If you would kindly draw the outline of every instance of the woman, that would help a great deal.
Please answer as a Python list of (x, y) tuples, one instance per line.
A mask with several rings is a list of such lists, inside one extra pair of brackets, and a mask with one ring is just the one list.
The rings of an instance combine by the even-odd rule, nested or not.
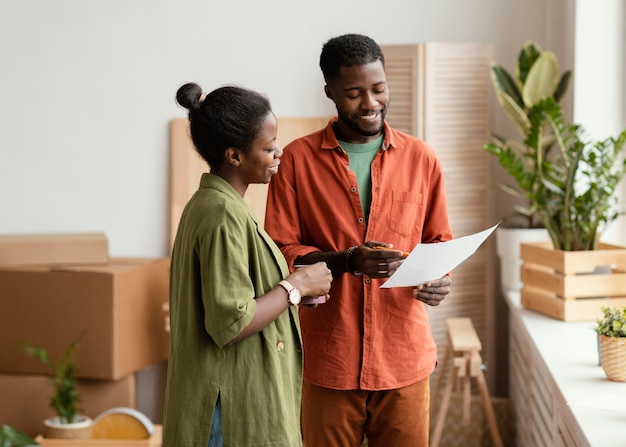
[(278, 248), (265, 232), (243, 198), (249, 183), (267, 183), (278, 172), (282, 151), (276, 144), (277, 122), (267, 98), (255, 92), (235, 86), (220, 87), (204, 97), (200, 87), (194, 83), (183, 85), (177, 92), (177, 102), (189, 110), (190, 131), (195, 148), (208, 164), (211, 172), (203, 174), (199, 189), (189, 201), (181, 217), (171, 257), (170, 304), (171, 341), (164, 416), (163, 445), (168, 447), (259, 446), (300, 446), (300, 408), (302, 352), (296, 306), (301, 296), (327, 295), (332, 278), (331, 273), (324, 262), (301, 268), (290, 274), (286, 263)]

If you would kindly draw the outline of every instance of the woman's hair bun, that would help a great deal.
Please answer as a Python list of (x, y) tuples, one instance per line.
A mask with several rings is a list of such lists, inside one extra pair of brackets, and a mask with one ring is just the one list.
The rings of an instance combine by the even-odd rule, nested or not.
[(176, 101), (183, 107), (189, 110), (194, 110), (198, 109), (201, 103), (201, 98), (203, 94), (201, 87), (195, 83), (187, 83), (179, 88), (176, 95)]

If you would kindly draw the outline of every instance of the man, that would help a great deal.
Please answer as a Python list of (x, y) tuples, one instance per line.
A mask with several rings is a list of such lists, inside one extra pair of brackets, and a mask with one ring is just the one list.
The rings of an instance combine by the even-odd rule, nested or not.
[(300, 308), (300, 316), (304, 346), (304, 379), (302, 401), (302, 425), (304, 444), (308, 447), (359, 447), (366, 435), (370, 447), (412, 447), (428, 445), (429, 417), (429, 377), (436, 365), (436, 348), (429, 325), (425, 304), (435, 306), (449, 293), (451, 281), (446, 275), (415, 288), (378, 288), (402, 263), (404, 250), (410, 250), (417, 244), (451, 240), (442, 172), (434, 151), (423, 141), (391, 128), (385, 121), (389, 98), (382, 50), (372, 39), (361, 35), (349, 34), (330, 39), (323, 47), (320, 59), (327, 97), (335, 103), (337, 114), (324, 129), (296, 140), (285, 147), (279, 171), (269, 186), (265, 228), (280, 247), (290, 266), (325, 261), (334, 275), (329, 301), (314, 308)]

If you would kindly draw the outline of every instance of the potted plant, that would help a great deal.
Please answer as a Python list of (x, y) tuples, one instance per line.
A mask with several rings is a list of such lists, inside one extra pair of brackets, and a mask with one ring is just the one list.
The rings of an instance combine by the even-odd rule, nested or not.
[(619, 213), (616, 209), (616, 188), (626, 173), (626, 161), (623, 156), (626, 145), (626, 128), (617, 136), (598, 141), (590, 141), (581, 125), (566, 122), (560, 106), (553, 97), (545, 97), (532, 107), (528, 114), (530, 127), (521, 152), (519, 146), (507, 142), (486, 144), (485, 149), (497, 156), (500, 163), (515, 180), (548, 232), (555, 249), (567, 251), (594, 250), (597, 246), (599, 230), (617, 218)]
[[(588, 136), (582, 126), (566, 120), (558, 100), (567, 75), (558, 76), (554, 63), (542, 62), (540, 72), (550, 73), (551, 85), (556, 86), (553, 95), (549, 95), (550, 89), (544, 88), (522, 93), (525, 109), (504, 93), (498, 95), (523, 135), (523, 141), (509, 141), (498, 138), (484, 145), (484, 149), (496, 156), (498, 160), (517, 185), (516, 192), (527, 201), (528, 207), (547, 230), (550, 240), (545, 244), (521, 244), (520, 254), (527, 262), (521, 269), (521, 301), (523, 306), (569, 321), (582, 321), (596, 318), (598, 306), (626, 303), (626, 274), (620, 273), (626, 266), (622, 247), (603, 244), (597, 251), (599, 235), (603, 228), (617, 218), (620, 213), (616, 207), (616, 188), (626, 173), (625, 149), (626, 145), (626, 130), (621, 131), (618, 136), (595, 141)], [(592, 302), (578, 298), (602, 298), (604, 302)], [(535, 61), (526, 78), (526, 85), (535, 69)], [(583, 255), (592, 251), (594, 256)], [(619, 262), (613, 259), (619, 256)]]
[[(623, 248), (604, 244), (597, 250), (599, 233), (603, 227), (617, 218), (615, 190), (626, 173), (626, 162), (624, 155), (626, 144), (626, 129), (617, 136), (598, 141), (589, 139), (581, 125), (567, 122), (564, 118), (561, 108), (552, 97), (546, 97), (533, 106), (528, 115), (531, 125), (528, 136), (524, 141), (524, 151), (520, 152), (510, 144), (489, 143), (486, 148), (496, 155), (508, 172), (524, 190), (524, 194), (548, 231), (552, 243), (542, 244), (522, 244), (520, 252), (524, 263), (521, 274), (523, 285), (521, 292), (521, 305), (567, 321), (582, 321), (596, 318), (598, 307), (611, 302), (615, 305), (626, 304), (626, 253)], [(591, 301), (585, 298), (599, 299), (604, 301)], [(526, 168), (531, 163), (534, 169)]]
[(603, 317), (597, 321), (595, 330), (599, 338), (600, 360), (601, 365), (608, 379), (613, 381), (626, 382), (626, 306), (619, 308), (611, 306), (606, 306), (601, 309), (603, 313)]
[(501, 165), (516, 182), (517, 188), (504, 188), (510, 193), (526, 200), (529, 206), (518, 210), (529, 217), (529, 226), (534, 226), (535, 216), (548, 231), (555, 248), (568, 251), (596, 249), (598, 230), (615, 219), (618, 214), (614, 208), (614, 191), (626, 172), (626, 161), (620, 160), (626, 141), (626, 129), (616, 137), (594, 142), (588, 139), (582, 126), (566, 122), (559, 102), (567, 87), (571, 72), (567, 71), (559, 77), (558, 63), (553, 53), (542, 51), (535, 43), (529, 42), (522, 49), (519, 56), (514, 80), (499, 64), (493, 64), (491, 74), (499, 103), (516, 125), (523, 138), (522, 142), (507, 140), (494, 136), (493, 141), (484, 145), (484, 149), (496, 156)]
[[(529, 114), (533, 106), (544, 97), (553, 97), (558, 104), (567, 91), (571, 74), (569, 70), (560, 75), (558, 60), (553, 52), (542, 50), (536, 42), (529, 41), (524, 44), (518, 56), (513, 77), (500, 63), (491, 64), (490, 75), (498, 102), (507, 116), (515, 125), (523, 140), (527, 138), (531, 128)], [(502, 291), (519, 291), (522, 285), (520, 279), (520, 244), (524, 242), (536, 242), (549, 240), (548, 234), (536, 213), (532, 203), (525, 197), (526, 189), (532, 189), (533, 185), (525, 182), (516, 186), (500, 185), (501, 189), (520, 201), (515, 206), (515, 214), (502, 218), (502, 223), (496, 231), (496, 247), (500, 262), (500, 272)], [(520, 154), (526, 152), (523, 143), (512, 140), (507, 140), (493, 132), (492, 144), (501, 147), (507, 145)], [(535, 172), (536, 166), (529, 159), (520, 167), (531, 174)], [(507, 170), (508, 159), (500, 159), (501, 165)], [(486, 144), (485, 149), (493, 152), (490, 145)], [(536, 178), (531, 176), (530, 181)]]
[(29, 436), (21, 431), (9, 425), (3, 424), (0, 428), (0, 447), (33, 447), (38, 446), (37, 442)]
[(79, 338), (69, 345), (57, 363), (53, 362), (44, 348), (31, 344), (25, 344), (23, 348), (27, 354), (40, 360), (49, 370), (51, 374), (51, 380), (54, 390), (50, 403), (57, 416), (44, 420), (44, 435), (48, 438), (90, 438), (92, 419), (79, 413), (78, 402), (80, 401), (77, 389), (77, 382), (76, 377), (77, 369), (74, 357), (74, 351), (82, 339), (83, 333)]
[[(530, 111), (542, 99), (552, 97), (558, 104), (566, 93), (571, 75), (570, 69), (559, 75), (558, 60), (553, 52), (542, 50), (540, 46), (534, 42), (530, 41), (524, 44), (518, 56), (514, 77), (501, 65), (494, 62), (491, 66), (490, 75), (498, 102), (508, 117), (515, 125), (523, 140), (527, 138), (531, 129)], [(516, 205), (516, 215), (506, 218), (504, 223), (510, 226), (521, 226), (529, 228), (541, 227), (541, 221), (536, 216), (531, 202), (526, 205)], [(492, 132), (492, 140), (499, 145), (509, 145), (521, 153), (525, 152), (524, 144), (513, 140), (507, 140)], [(502, 189), (513, 196), (525, 200), (525, 190), (533, 185), (517, 184), (517, 188), (506, 185), (501, 185)], [(536, 168), (535, 164), (529, 163), (523, 166), (530, 172), (534, 172)], [(502, 166), (506, 169), (506, 165), (500, 160)], [(484, 148), (491, 152), (487, 144)]]

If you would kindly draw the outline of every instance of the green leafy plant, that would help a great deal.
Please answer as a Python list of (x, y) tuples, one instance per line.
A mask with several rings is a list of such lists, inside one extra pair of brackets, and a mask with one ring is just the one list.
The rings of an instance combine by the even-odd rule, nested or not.
[(511, 120), (516, 124), (520, 134), (524, 137), (528, 135), (531, 125), (528, 115), (533, 106), (546, 97), (553, 97), (558, 104), (566, 92), (572, 72), (568, 70), (559, 76), (559, 66), (558, 61), (554, 53), (550, 51), (544, 51), (536, 42), (528, 41), (524, 45), (519, 53), (515, 70), (515, 76), (511, 76), (503, 66), (497, 63), (492, 63), (490, 74), (499, 104)]
[(499, 141), (486, 144), (483, 148), (498, 157), (500, 163), (515, 180), (520, 190), (549, 233), (554, 248), (567, 251), (592, 250), (597, 247), (598, 232), (602, 227), (616, 219), (620, 213), (616, 208), (615, 190), (626, 173), (626, 160), (623, 155), (626, 142), (626, 129), (615, 138), (611, 137), (601, 141), (589, 141), (581, 125), (566, 122), (561, 108), (553, 97), (546, 97), (533, 106), (528, 113), (530, 128), (522, 146), (508, 142)]
[[(501, 185), (505, 191), (522, 200), (525, 205), (516, 205), (517, 216), (524, 216), (526, 227), (546, 227), (555, 248), (567, 251), (596, 249), (599, 231), (619, 216), (615, 195), (616, 188), (626, 172), (624, 149), (626, 142), (626, 131), (622, 131), (617, 137), (591, 142), (581, 125), (566, 122), (559, 102), (568, 88), (571, 70), (559, 75), (558, 61), (552, 52), (544, 51), (534, 42), (527, 42), (519, 53), (514, 77), (500, 65), (494, 62), (490, 73), (499, 104), (516, 126), (522, 137), (522, 141), (508, 140), (494, 134), (491, 142), (485, 144), (484, 149), (496, 156), (500, 164), (515, 182), (515, 186)], [(514, 219), (503, 219), (509, 227)]]
[(619, 338), (622, 337), (626, 337), (626, 305), (620, 309), (612, 306), (606, 306), (601, 308), (604, 317), (598, 320), (595, 329), (595, 331), (600, 335)]
[(0, 427), (0, 447), (31, 447), (38, 446), (37, 442), (29, 436), (21, 431), (15, 428), (5, 424)]
[(61, 423), (73, 423), (79, 411), (78, 404), (80, 400), (76, 388), (77, 382), (76, 377), (77, 369), (74, 357), (74, 351), (82, 339), (84, 332), (78, 339), (70, 344), (57, 363), (53, 362), (44, 348), (30, 344), (24, 344), (23, 348), (27, 354), (40, 360), (49, 370), (51, 374), (51, 382), (54, 388), (54, 393), (50, 403), (51, 406), (55, 411)]
[[(542, 50), (540, 46), (534, 42), (530, 41), (524, 44), (518, 56), (514, 76), (498, 63), (491, 63), (490, 75), (499, 105), (509, 118), (516, 126), (523, 140), (527, 138), (531, 130), (531, 120), (529, 115), (534, 106), (544, 98), (551, 97), (558, 103), (564, 96), (568, 88), (571, 74), (569, 70), (559, 75), (559, 66), (557, 58), (553, 52)], [(505, 184), (500, 185), (503, 190), (515, 197), (523, 199), (524, 205), (515, 205), (516, 215), (502, 220), (508, 226), (541, 227), (542, 223), (535, 213), (534, 205), (528, 202), (524, 192), (535, 187), (527, 182), (538, 181), (538, 177), (533, 175), (536, 165), (529, 160), (524, 160), (524, 164), (514, 167), (528, 171), (529, 176), (525, 176), (525, 183), (514, 187)], [(508, 146), (518, 153), (524, 153), (526, 149), (522, 143), (513, 140), (509, 141), (496, 134), (492, 134), (493, 143), (502, 146)], [(500, 158), (500, 162), (504, 168), (508, 170), (510, 164), (518, 161), (506, 158)]]

